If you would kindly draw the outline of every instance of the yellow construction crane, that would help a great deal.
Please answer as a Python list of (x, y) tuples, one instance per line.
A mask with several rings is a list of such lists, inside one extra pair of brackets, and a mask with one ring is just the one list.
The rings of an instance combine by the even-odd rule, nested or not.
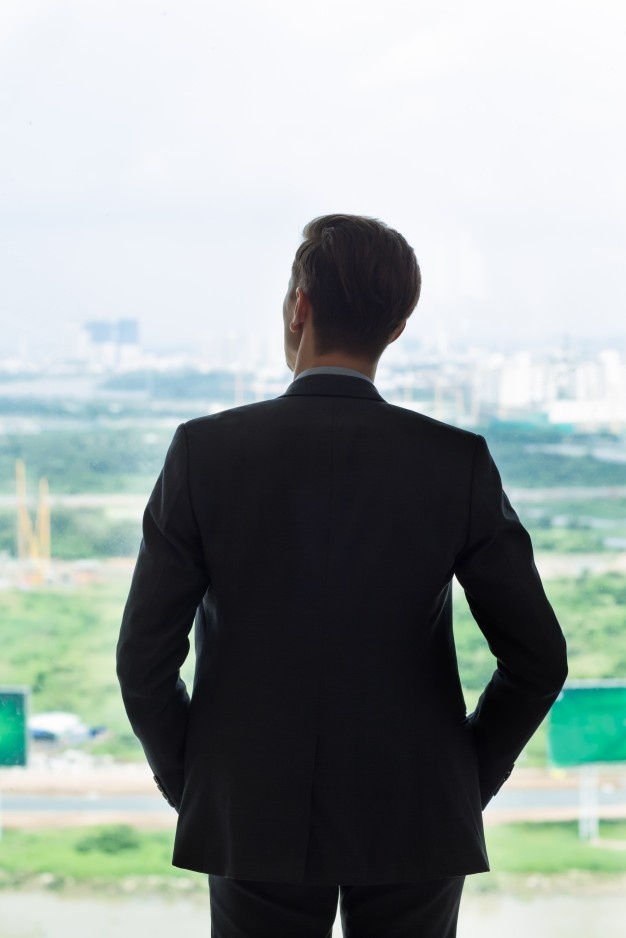
[(19, 458), (16, 462), (17, 529), (17, 552), (21, 564), (29, 567), (33, 574), (36, 582), (43, 582), (48, 575), (51, 557), (51, 530), (48, 481), (45, 477), (39, 480), (37, 508), (34, 525), (29, 514), (26, 486), (26, 471), (24, 461)]

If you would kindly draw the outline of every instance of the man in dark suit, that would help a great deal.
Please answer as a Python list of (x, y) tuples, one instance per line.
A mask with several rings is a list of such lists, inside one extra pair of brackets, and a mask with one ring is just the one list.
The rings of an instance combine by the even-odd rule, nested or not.
[[(449, 938), (454, 935), (464, 875), (488, 870), (481, 811), (512, 770), (514, 761), (553, 703), (567, 675), (564, 639), (536, 572), (529, 538), (510, 505), (483, 438), (384, 402), (372, 382), (381, 353), (401, 332), (420, 295), (420, 274), (413, 250), (401, 235), (374, 219), (334, 214), (310, 222), (296, 255), (283, 311), (286, 358), (296, 377), (282, 397), (190, 421), (178, 428), (144, 515), (144, 533), (118, 645), (118, 671), (127, 712), (163, 793), (179, 813), (173, 863), (209, 874), (213, 938), (327, 938), (339, 900), (345, 934), (353, 938)], [(472, 612), (498, 663), (473, 713), (467, 717), (457, 666), (452, 629), (452, 577), (462, 584)], [(191, 699), (179, 677), (194, 616), (196, 664)]]

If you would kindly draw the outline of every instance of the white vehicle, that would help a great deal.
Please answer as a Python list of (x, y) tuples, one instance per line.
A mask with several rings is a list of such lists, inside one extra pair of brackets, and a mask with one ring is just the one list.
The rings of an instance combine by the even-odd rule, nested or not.
[(51, 711), (37, 714), (30, 716), (28, 720), (28, 727), (30, 738), (34, 740), (50, 741), (64, 745), (76, 745), (84, 742), (91, 736), (89, 727), (84, 724), (77, 715), (70, 712)]

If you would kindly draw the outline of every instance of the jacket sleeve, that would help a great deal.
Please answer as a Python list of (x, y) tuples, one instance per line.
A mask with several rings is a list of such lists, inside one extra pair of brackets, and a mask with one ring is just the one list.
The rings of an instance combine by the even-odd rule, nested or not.
[(184, 426), (180, 426), (175, 434), (144, 514), (142, 540), (129, 594), (124, 611), (117, 651), (117, 671), (125, 707), (132, 727), (142, 745), (158, 786), (171, 804), (179, 807), (184, 781), (184, 750), (189, 698), (184, 682), (180, 679), (180, 669), (189, 651), (189, 636), (196, 609), (209, 583), (208, 571), (204, 562), (201, 539), (191, 503), (188, 481), (187, 437)]
[(478, 435), (475, 448), (468, 534), (465, 547), (457, 559), (455, 573), (465, 592), (471, 611), (497, 662), (497, 666), (468, 721), (473, 729), (479, 764), (481, 793), (484, 806), (497, 791), (511, 772), (515, 760), (545, 716), (558, 695), (567, 675), (565, 639), (544, 590), (534, 563), (530, 539), (503, 491), (500, 476), (483, 438)]

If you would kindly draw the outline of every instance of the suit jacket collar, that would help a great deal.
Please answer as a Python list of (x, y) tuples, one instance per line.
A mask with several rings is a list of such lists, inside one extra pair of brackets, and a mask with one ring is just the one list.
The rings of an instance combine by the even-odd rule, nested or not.
[(362, 398), (381, 402), (385, 401), (372, 383), (361, 378), (342, 375), (322, 374), (313, 374), (315, 375), (304, 376), (292, 382), (282, 396), (328, 396)]

